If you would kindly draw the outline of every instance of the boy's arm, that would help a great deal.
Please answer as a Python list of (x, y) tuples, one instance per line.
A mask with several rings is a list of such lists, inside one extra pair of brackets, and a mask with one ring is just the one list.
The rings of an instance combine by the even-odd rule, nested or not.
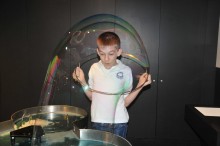
[(85, 80), (84, 74), (82, 70), (82, 68), (81, 70), (78, 66), (73, 73), (72, 75), (74, 80), (75, 79), (76, 81), (76, 76), (77, 76), (79, 80), (83, 83), (84, 86), (83, 87), (84, 92), (89, 99), (92, 100), (92, 93), (89, 89), (88, 91), (88, 86)]
[(133, 101), (137, 96), (138, 94), (144, 86), (145, 86), (151, 84), (151, 75), (149, 75), (145, 73), (146, 74), (144, 74), (141, 76), (140, 77), (139, 82), (136, 88), (140, 86), (148, 79), (148, 80), (144, 85), (143, 87), (142, 87), (139, 89), (131, 93), (124, 99), (125, 103), (125, 107), (128, 107)]
[(84, 86), (83, 88), (84, 92), (88, 98), (92, 101), (92, 93), (90, 90), (89, 91), (87, 87), (89, 86), (87, 84), (83, 84), (87, 86), (86, 87)]

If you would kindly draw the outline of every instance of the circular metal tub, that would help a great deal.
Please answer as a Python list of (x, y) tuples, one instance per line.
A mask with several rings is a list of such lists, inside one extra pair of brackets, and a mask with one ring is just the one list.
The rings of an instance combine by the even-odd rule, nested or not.
[(14, 127), (15, 129), (19, 129), (21, 127), (25, 127), (31, 125), (37, 124), (39, 125), (46, 126), (45, 124), (50, 124), (49, 126), (47, 125), (47, 128), (51, 128), (54, 129), (54, 127), (59, 127), (58, 129), (63, 128), (59, 126), (63, 124), (65, 128), (66, 127), (72, 128), (71, 125), (74, 121), (75, 126), (76, 124), (78, 128), (86, 128), (88, 120), (87, 117), (87, 112), (83, 109), (78, 107), (65, 105), (50, 105), (46, 106), (42, 106), (29, 108), (21, 110), (16, 112), (11, 116), (11, 120), (13, 121)]
[[(92, 145), (109, 146), (131, 146), (131, 144), (125, 139), (121, 137), (111, 133), (103, 131), (89, 129), (85, 129), (87, 125), (88, 121), (88, 114), (84, 109), (72, 106), (62, 105), (50, 105), (46, 106), (42, 106), (29, 108), (18, 111), (14, 113), (11, 117), (11, 122), (15, 130), (31, 125), (36, 125), (40, 125), (43, 123), (36, 124), (38, 120), (46, 121), (47, 125), (42, 125), (44, 131), (46, 135), (42, 136), (42, 141), (41, 146), (50, 146), (58, 144), (65, 145), (71, 144), (82, 146)], [(28, 144), (28, 139), (22, 139), (22, 141), (27, 141)], [(30, 120), (35, 122), (31, 124)], [(5, 137), (10, 136), (9, 134)], [(18, 141), (19, 144), (19, 138)]]

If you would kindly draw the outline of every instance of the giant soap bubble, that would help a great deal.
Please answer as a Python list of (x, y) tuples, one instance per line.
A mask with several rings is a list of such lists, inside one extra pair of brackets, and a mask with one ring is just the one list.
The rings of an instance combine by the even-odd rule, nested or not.
[[(41, 93), (40, 97), (39, 106), (54, 105), (67, 105), (79, 107), (84, 109), (90, 114), (90, 106), (91, 104), (89, 100), (85, 95), (79, 82), (73, 80), (72, 75), (74, 70), (78, 65), (83, 70), (85, 75), (86, 81), (88, 81), (88, 73), (90, 68), (92, 64), (99, 61), (99, 58), (96, 51), (97, 47), (96, 41), (99, 35), (106, 31), (114, 32), (120, 37), (121, 43), (122, 55), (118, 58), (123, 63), (131, 68), (133, 77), (133, 90), (136, 88), (138, 81), (137, 75), (138, 76), (147, 71), (149, 71), (149, 63), (146, 50), (143, 44), (141, 39), (138, 34), (132, 26), (127, 22), (121, 18), (113, 15), (106, 14), (96, 15), (87, 18), (81, 21), (74, 25), (71, 29), (67, 31), (58, 44), (52, 56), (46, 75), (43, 87)], [(111, 105), (110, 103), (106, 104), (106, 109), (107, 107), (109, 117), (113, 124), (115, 121), (115, 111), (116, 111), (118, 102), (121, 96), (125, 97), (132, 91), (120, 92), (116, 92), (113, 94), (107, 95), (108, 91), (108, 85), (106, 82), (105, 87), (106, 91), (99, 91), (104, 93), (102, 98), (114, 98), (114, 101)], [(50, 124), (52, 122), (47, 120)], [(118, 89), (119, 91), (123, 89)], [(39, 107), (39, 112), (41, 110)], [(96, 93), (99, 94), (103, 93)]]

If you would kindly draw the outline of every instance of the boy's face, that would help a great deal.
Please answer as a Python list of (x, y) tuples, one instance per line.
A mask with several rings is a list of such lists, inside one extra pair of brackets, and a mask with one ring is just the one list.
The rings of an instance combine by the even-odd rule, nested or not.
[(122, 51), (121, 49), (117, 50), (115, 47), (111, 46), (106, 46), (108, 47), (98, 48), (97, 47), (97, 52), (100, 57), (102, 63), (106, 69), (110, 69), (113, 66), (117, 65), (116, 58), (117, 60), (117, 57), (121, 55)]

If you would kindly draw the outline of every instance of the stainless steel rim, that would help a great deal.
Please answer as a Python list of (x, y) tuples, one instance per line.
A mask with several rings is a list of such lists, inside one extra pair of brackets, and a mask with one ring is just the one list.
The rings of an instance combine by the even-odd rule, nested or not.
[(80, 140), (87, 140), (98, 141), (103, 142), (110, 143), (117, 146), (132, 146), (127, 140), (117, 135), (107, 132), (98, 130), (88, 129), (80, 129)]
[(36, 107), (28, 108), (18, 111), (13, 114), (12, 113), (11, 119), (13, 122), (14, 123), (18, 120), (19, 120), (24, 117), (29, 117), (27, 116), (34, 115), (44, 113), (51, 113), (58, 112), (62, 113), (66, 112), (79, 114), (86, 117), (87, 116), (87, 112), (83, 109), (78, 107), (65, 105), (50, 105), (46, 106), (40, 106)]

